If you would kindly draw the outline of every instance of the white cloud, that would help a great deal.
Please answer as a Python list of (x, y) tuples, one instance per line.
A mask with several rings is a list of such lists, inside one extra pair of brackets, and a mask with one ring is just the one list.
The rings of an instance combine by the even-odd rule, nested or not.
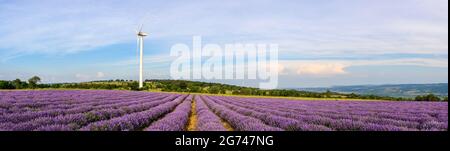
[(77, 73), (75, 76), (75, 78), (81, 81), (86, 81), (91, 79), (91, 76), (83, 74)]
[(398, 65), (417, 66), (426, 67), (431, 67), (448, 68), (448, 59), (430, 59), (416, 58), (413, 58), (409, 59), (401, 59), (381, 60), (373, 60), (375, 61), (370, 60), (366, 61), (345, 61), (354, 66), (376, 65), (383, 65), (387, 66)]
[[(405, 59), (384, 59), (362, 60), (344, 60), (346, 59), (338, 60), (279, 60), (278, 71), (280, 75), (296, 75), (301, 77), (304, 76), (329, 77), (340, 75), (352, 74), (346, 70), (350, 67), (365, 66), (404, 66), (427, 67), (444, 68), (448, 68), (448, 58), (407, 58)], [(147, 71), (150, 70), (156, 70), (169, 71), (169, 66), (176, 57), (172, 57), (163, 55), (156, 56), (146, 57), (144, 63)], [(133, 66), (138, 64), (135, 59), (131, 59), (118, 62), (108, 63), (104, 63), (103, 66)], [(199, 72), (201, 69), (193, 69), (193, 72)], [(227, 66), (232, 66), (229, 64), (225, 64), (224, 69)], [(165, 75), (169, 74), (168, 72), (164, 72)], [(242, 66), (240, 63), (238, 66), (238, 68)]]
[(342, 62), (324, 61), (280, 61), (281, 70), (280, 74), (283, 75), (296, 75), (301, 77), (304, 76), (314, 76), (327, 77), (339, 75), (346, 74), (345, 68), (349, 66), (348, 65)]
[[(144, 56), (143, 60), (144, 64), (149, 65), (161, 64), (165, 63), (169, 63), (175, 59), (176, 59), (176, 57), (172, 57), (168, 55), (153, 55), (151, 56)], [(121, 61), (115, 62), (109, 62), (101, 64), (101, 65), (106, 66), (122, 66), (137, 65), (139, 64), (139, 60), (136, 56), (136, 58), (129, 59)]]
[[(68, 55), (79, 52), (96, 50), (109, 51), (105, 49), (97, 49), (118, 44), (136, 44), (134, 30), (139, 23), (145, 23), (144, 30), (151, 34), (145, 41), (158, 41), (152, 54), (164, 54), (172, 43), (190, 43), (190, 36), (203, 35), (205, 43), (275, 43), (280, 45), (280, 58), (284, 57), (318, 59), (313, 61), (309, 60), (280, 61), (279, 69), (281, 75), (291, 75), (297, 79), (313, 79), (306, 82), (315, 83), (321, 81), (314, 78), (329, 79), (328, 84), (346, 76), (352, 84), (354, 74), (348, 69), (357, 66), (384, 66), (401, 65), (448, 68), (448, 59), (426, 59), (432, 55), (442, 56), (448, 54), (448, 0), (401, 0), (351, 1), (335, 0), (324, 3), (317, 1), (308, 1), (242, 0), (229, 0), (225, 2), (209, 1), (151, 1), (133, 0), (121, 1), (117, 0), (101, 1), (78, 0), (69, 2), (56, 0), (26, 1), (5, 1), (0, 3), (0, 60), (8, 60), (36, 53), (39, 58), (43, 55)], [(20, 67), (14, 72), (1, 71), (5, 80), (20, 77), (26, 78), (35, 74), (50, 73), (45, 79), (62, 82), (73, 81), (88, 81), (107, 77), (128, 78), (137, 79), (137, 58), (130, 58), (123, 61), (112, 62), (106, 58), (104, 63), (94, 62), (91, 69), (84, 64), (73, 63), (73, 70), (69, 73), (61, 73), (46, 71), (39, 71), (31, 62), (23, 62), (37, 71), (31, 71), (24, 67)], [(167, 55), (148, 55), (144, 61), (146, 78), (169, 77), (168, 67), (174, 58)], [(423, 58), (393, 59), (397, 53), (404, 58), (410, 55)], [(375, 53), (377, 60), (352, 60), (344, 58), (358, 59), (368, 59)], [(12, 62), (3, 63), (0, 68), (17, 69), (7, 65)], [(432, 72), (427, 78), (433, 80), (438, 73)], [(323, 58), (343, 58), (342, 60), (327, 60)], [(20, 74), (20, 70), (30, 72), (30, 74)], [(297, 80), (290, 80), (287, 84), (293, 84)], [(363, 83), (374, 78), (366, 78)], [(379, 79), (389, 81), (387, 77)], [(391, 57), (385, 54), (396, 54)], [(33, 62), (35, 59), (26, 59)], [(134, 50), (135, 46), (128, 49)]]
[(18, 1), (13, 3), (0, 4), (0, 18), (4, 21), (0, 25), (0, 49), (7, 50), (7, 52), (0, 52), (0, 55), (9, 57), (18, 55), (38, 53), (60, 55), (85, 51), (100, 47), (121, 43), (125, 43), (134, 38), (133, 34), (135, 18), (125, 17), (131, 14), (125, 14), (113, 11), (113, 9), (100, 2), (79, 1), (68, 5), (66, 2), (56, 1), (26, 1), (22, 2)]
[(100, 80), (106, 76), (104, 72), (98, 72), (94, 74), (89, 74), (79, 73), (75, 74), (75, 77), (77, 81), (87, 81)]
[(345, 66), (341, 64), (330, 64), (324, 63), (326, 64), (309, 64), (299, 65), (298, 67), (297, 74), (302, 76), (303, 75), (318, 75), (329, 76), (341, 74), (345, 74), (347, 72), (343, 69), (347, 66)]
[(101, 78), (105, 77), (105, 74), (102, 72), (97, 72), (96, 78), (97, 76), (97, 78)]
[(18, 1), (0, 4), (0, 20), (5, 22), (0, 23), (0, 49), (8, 52), (0, 52), (1, 57), (10, 58), (32, 53), (55, 54), (62, 54), (75, 53), (115, 44), (135, 42), (133, 33), (136, 25), (143, 21), (146, 25), (144, 29), (152, 34), (149, 38), (175, 40), (184, 36), (199, 35), (211, 37), (219, 42), (226, 42), (233, 41), (246, 42), (253, 41), (280, 44), (282, 53), (321, 54), (334, 54), (353, 53), (374, 54), (397, 53), (447, 54), (448, 46), (448, 12), (448, 2), (444, 0), (406, 0), (393, 2), (384, 0), (351, 2), (343, 1), (332, 1), (326, 5), (318, 3), (302, 1), (255, 1), (199, 2), (185, 2), (181, 1), (173, 2), (143, 1), (92, 1), (82, 0), (70, 3), (53, 0), (42, 1)]
[(379, 60), (327, 60), (297, 61), (299, 60), (290, 61), (288, 60), (280, 61), (280, 64), (283, 68), (282, 75), (288, 75), (309, 76), (322, 76), (320, 77), (328, 76), (326, 77), (346, 74), (350, 74), (346, 69), (350, 67), (361, 66), (410, 66), (433, 67), (448, 68), (448, 59), (429, 59), (414, 58), (410, 59), (401, 59)]

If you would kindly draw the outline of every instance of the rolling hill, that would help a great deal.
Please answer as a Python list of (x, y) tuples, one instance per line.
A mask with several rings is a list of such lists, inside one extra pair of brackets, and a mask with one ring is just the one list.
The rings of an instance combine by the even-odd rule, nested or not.
[(434, 94), (443, 97), (448, 96), (448, 83), (438, 83), (436, 84), (407, 84), (385, 85), (369, 85), (347, 86), (337, 86), (326, 88), (300, 88), (295, 90), (311, 91), (316, 92), (325, 92), (328, 90), (335, 92), (346, 93), (354, 93), (364, 95), (390, 96), (391, 97), (402, 97), (411, 98), (415, 97), (419, 95)]

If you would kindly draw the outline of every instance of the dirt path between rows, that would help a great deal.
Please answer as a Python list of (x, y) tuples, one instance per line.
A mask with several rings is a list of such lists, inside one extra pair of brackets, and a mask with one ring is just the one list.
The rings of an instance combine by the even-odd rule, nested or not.
[(188, 123), (187, 127), (187, 131), (197, 131), (197, 118), (198, 120), (196, 109), (196, 104), (195, 95), (194, 97), (191, 104), (191, 114), (190, 114)]
[(234, 131), (234, 130), (230, 124), (226, 121), (222, 119), (221, 120), (221, 121), (224, 127), (227, 131)]
[[(197, 97), (193, 96), (194, 100), (193, 98), (191, 108), (191, 113), (189, 117), (189, 119), (186, 130), (189, 131), (198, 131), (197, 127), (198, 119), (197, 111), (196, 106), (197, 101), (201, 101), (203, 100), (198, 100), (194, 99)], [(233, 127), (225, 120), (219, 117), (220, 121), (224, 128), (228, 131), (234, 131)], [(215, 114), (217, 113), (212, 112)]]

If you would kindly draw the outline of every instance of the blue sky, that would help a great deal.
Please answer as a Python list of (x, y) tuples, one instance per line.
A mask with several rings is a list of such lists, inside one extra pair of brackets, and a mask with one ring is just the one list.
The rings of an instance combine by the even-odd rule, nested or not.
[[(448, 0), (279, 0), (234, 0), (220, 1), (212, 0), (172, 1), (155, 0), (151, 1), (133, 0), (122, 1), (116, 0), (100, 0), (96, 1), (86, 0), (0, 0), (0, 79), (10, 80), (17, 78), (26, 79), (33, 75), (40, 75), (45, 82), (74, 82), (107, 79), (137, 79), (136, 42), (134, 31), (141, 22), (145, 24), (144, 30), (152, 34), (146, 40), (145, 77), (149, 79), (162, 78), (169, 78), (169, 67), (173, 58), (169, 57), (171, 45), (178, 43), (191, 43), (193, 36), (202, 36), (205, 42), (224, 44), (229, 43), (276, 43), (280, 45), (280, 64), (283, 68), (278, 87), (317, 87), (339, 85), (421, 83), (448, 82)], [(234, 84), (244, 84), (240, 81), (217, 81)], [(252, 81), (243, 83), (252, 86)]]

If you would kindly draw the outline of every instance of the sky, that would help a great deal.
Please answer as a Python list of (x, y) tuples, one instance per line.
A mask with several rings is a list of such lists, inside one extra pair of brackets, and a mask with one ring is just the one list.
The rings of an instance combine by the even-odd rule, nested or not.
[[(170, 56), (170, 48), (176, 43), (192, 43), (192, 36), (202, 36), (203, 42), (220, 44), (237, 43), (274, 43), (279, 44), (280, 73), (279, 88), (327, 87), (341, 85), (433, 83), (448, 83), (448, 0), (271, 0), (188, 0), (154, 0), (150, 1), (136, 0), (39, 0), (0, 0), (0, 79), (9, 80), (18, 78), (25, 80), (34, 75), (40, 76), (45, 83), (66, 82), (75, 82), (111, 79), (138, 79), (138, 72), (135, 29), (143, 22), (143, 30), (151, 34), (145, 40), (145, 64), (144, 75), (146, 79), (169, 79), (170, 65), (174, 58)], [(240, 85), (255, 86), (252, 81), (212, 81)]]

